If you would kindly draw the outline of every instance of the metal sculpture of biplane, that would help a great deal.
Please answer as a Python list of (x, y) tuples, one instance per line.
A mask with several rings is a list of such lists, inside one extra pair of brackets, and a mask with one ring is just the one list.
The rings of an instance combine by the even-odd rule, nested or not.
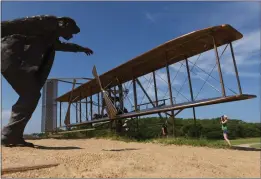
[[(86, 120), (71, 124), (68, 117), (70, 104), (67, 111), (66, 126), (79, 126), (94, 123), (99, 123), (109, 121), (112, 119), (116, 120), (134, 118), (141, 116), (153, 114), (158, 114), (161, 118), (164, 113), (174, 119), (176, 115), (186, 108), (193, 108), (194, 119), (196, 120), (195, 107), (203, 106), (255, 98), (255, 95), (243, 94), (240, 82), (233, 49), (232, 42), (240, 39), (244, 36), (239, 32), (229, 25), (220, 25), (193, 32), (169, 41), (131, 60), (99, 76), (96, 71), (96, 67), (93, 68), (93, 74), (95, 78), (83, 84), (69, 92), (60, 96), (55, 100), (61, 103), (86, 103), (86, 115), (87, 117), (87, 104), (90, 104), (90, 119), (86, 118)], [(197, 66), (195, 61), (192, 68), (188, 67), (191, 62), (187, 59), (211, 50), (214, 50), (216, 61), (217, 70), (221, 87), (222, 96), (197, 100), (198, 95), (194, 96), (191, 79), (191, 73), (193, 68)], [(176, 63), (180, 63), (184, 60), (185, 62), (188, 82), (189, 86), (190, 98), (185, 102), (177, 103), (172, 94), (173, 84), (172, 86), (171, 81), (169, 66)], [(239, 93), (232, 95), (227, 95), (224, 83), (220, 61), (221, 57), (228, 46), (231, 48), (231, 56), (234, 67)], [(159, 99), (155, 71), (166, 67), (166, 72), (169, 98)], [(148, 74), (152, 72), (154, 86), (155, 100), (152, 99), (138, 78)], [(133, 85), (133, 105), (134, 109), (127, 110), (123, 104), (123, 100), (129, 90), (123, 88), (123, 84), (130, 81)], [(136, 85), (138, 85), (148, 99), (149, 103), (138, 104)], [(224, 51), (219, 56), (218, 48), (226, 44)], [(93, 116), (94, 113), (93, 108), (94, 105), (98, 107), (95, 119)], [(106, 106), (107, 115), (104, 115), (100, 108)], [(144, 105), (152, 105), (152, 107), (145, 109), (139, 109)], [(93, 102), (93, 95), (97, 95), (97, 101)], [(61, 121), (61, 113), (60, 116), (60, 127), (63, 127)], [(204, 85), (209, 82), (205, 79)], [(165, 101), (169, 102), (167, 105)], [(81, 102), (85, 99), (85, 102)]]
[(117, 113), (117, 111), (113, 103), (112, 102), (111, 98), (109, 97), (107, 91), (106, 92), (104, 88), (103, 90), (103, 88), (100, 80), (95, 66), (94, 65), (93, 70), (92, 72), (94, 76), (97, 81), (97, 83), (98, 83), (101, 90), (103, 94), (105, 104), (106, 104), (107, 113), (110, 119), (116, 118), (115, 117)]

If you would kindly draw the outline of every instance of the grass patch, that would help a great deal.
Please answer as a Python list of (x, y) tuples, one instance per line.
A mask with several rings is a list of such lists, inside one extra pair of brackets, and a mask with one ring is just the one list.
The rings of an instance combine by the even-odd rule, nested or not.
[[(100, 130), (84, 132), (79, 132), (66, 134), (62, 134), (62, 136), (57, 138), (64, 139), (78, 139), (86, 138), (107, 139), (120, 141), (127, 142), (153, 143), (156, 143), (166, 145), (185, 145), (202, 147), (219, 148), (229, 148), (227, 143), (223, 140), (211, 140), (203, 138), (195, 139), (197, 138), (189, 138), (183, 137), (175, 138), (169, 137), (171, 138), (162, 138), (144, 139), (140, 140), (133, 138), (132, 138), (125, 136), (120, 136), (116, 134), (116, 133), (106, 129), (104, 130)], [(251, 143), (260, 143), (260, 138), (240, 138), (242, 139), (231, 140), (231, 144), (234, 145), (246, 144)], [(261, 147), (260, 145), (259, 145), (255, 147)]]
[(259, 137), (257, 138), (243, 138), (239, 139), (231, 140), (231, 144), (234, 145), (246, 144), (253, 143), (260, 143), (261, 139)]
[(165, 138), (153, 139), (141, 140), (131, 139), (126, 137), (112, 136), (108, 136), (106, 137), (94, 137), (97, 138), (104, 138), (108, 139), (121, 141), (128, 142), (134, 142), (147, 143), (151, 143), (167, 145), (185, 145), (202, 147), (219, 148), (228, 148), (228, 145), (223, 141), (225, 140), (215, 140), (199, 139), (181, 138)]
[(254, 144), (252, 145), (249, 146), (253, 148), (261, 149), (261, 144)]
[(196, 146), (200, 147), (201, 146), (215, 148), (228, 148), (228, 145), (222, 140), (215, 140), (199, 139), (181, 138), (170, 138), (166, 139), (160, 139), (154, 140), (154, 143), (158, 143), (168, 145), (173, 145), (171, 144), (178, 145), (185, 145)]

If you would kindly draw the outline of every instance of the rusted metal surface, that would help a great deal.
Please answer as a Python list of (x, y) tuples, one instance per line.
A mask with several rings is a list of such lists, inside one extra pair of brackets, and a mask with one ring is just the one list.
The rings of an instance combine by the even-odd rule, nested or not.
[(62, 102), (59, 102), (59, 116), (60, 126), (62, 126)]
[[(110, 83), (110, 87), (116, 86), (119, 83), (114, 79), (117, 78), (123, 83), (132, 80), (132, 78), (136, 78), (162, 68), (166, 65), (165, 57), (165, 53), (168, 52), (168, 64), (172, 64), (184, 60), (184, 57), (190, 57), (207, 51), (213, 49), (213, 41), (212, 36), (214, 36), (216, 41), (216, 47), (229, 43), (242, 38), (243, 36), (242, 34), (229, 25), (222, 25), (208, 28), (190, 33), (169, 41), (139, 56), (109, 71), (101, 75), (100, 79), (103, 85), (106, 86)], [(85, 89), (83, 95), (82, 93), (82, 98), (95, 94), (101, 91), (98, 84), (94, 79), (80, 86)], [(68, 102), (70, 91), (56, 99), (59, 101)], [(79, 87), (75, 89), (74, 97), (79, 95), (80, 89)]]
[(216, 58), (216, 61), (218, 68), (219, 75), (222, 92), (222, 95), (225, 96), (226, 96), (226, 94), (225, 90), (223, 77), (221, 67), (220, 60), (218, 52), (216, 40), (214, 36), (213, 37), (213, 41)]
[(138, 108), (136, 107), (138, 107), (137, 104), (137, 94), (136, 83), (136, 79), (133, 79), (133, 87), (134, 101), (134, 109), (136, 112)]
[(64, 123), (65, 125), (69, 125), (70, 123), (70, 112), (71, 104), (73, 100), (73, 95), (75, 88), (74, 90), (76, 81), (74, 78), (73, 82), (72, 91), (71, 90), (69, 97), (68, 95), (69, 101), (69, 102), (65, 118)]
[(155, 94), (156, 106), (158, 106), (158, 100), (157, 87), (156, 76), (155, 71), (153, 71), (153, 75), (154, 87)]
[(98, 106), (98, 114), (100, 114), (100, 93), (97, 94)]
[[(168, 98), (165, 98), (157, 101), (159, 102), (157, 103), (162, 102), (164, 103), (158, 106), (165, 105), (166, 102), (164, 102), (170, 99)], [(146, 105), (151, 104), (151, 102), (145, 102), (147, 103), (142, 103), (137, 105), (138, 107)], [(154, 103), (156, 103), (156, 101), (151, 101)], [(132, 107), (134, 107), (133, 105)]]
[(93, 120), (93, 103), (92, 96), (90, 96), (90, 119)]
[[(171, 85), (171, 81), (169, 69), (169, 65), (167, 63), (166, 67), (167, 75), (168, 83), (168, 87), (170, 99), (170, 104), (173, 106), (174, 105), (173, 100), (172, 89)], [(171, 110), (171, 117), (173, 122), (172, 126), (173, 124), (173, 134), (174, 138), (176, 136), (175, 127), (175, 117), (174, 110)], [(167, 55), (166, 56), (167, 58)]]
[[(181, 112), (184, 110), (182, 109), (181, 109), (175, 113), (174, 116), (176, 116)], [(194, 107), (193, 106), (193, 108), (194, 108)]]
[(76, 122), (78, 122), (78, 111), (79, 113), (78, 108), (78, 102), (76, 102)]
[[(149, 95), (148, 95), (146, 91), (139, 80), (140, 79), (136, 79), (136, 80), (138, 84), (141, 88), (144, 93), (150, 102), (150, 105), (151, 103), (154, 108), (157, 106), (153, 103), (153, 102)], [(158, 114), (160, 118), (163, 118), (161, 114), (159, 112)]]
[[(116, 116), (115, 119), (121, 119), (133, 117), (148, 115), (161, 112), (165, 112), (175, 110), (180, 110), (177, 112), (179, 112), (184, 109), (188, 108), (204, 106), (215, 104), (227, 103), (228, 102), (244, 100), (255, 98), (256, 98), (256, 95), (253, 95), (243, 94), (241, 95), (237, 95), (222, 97), (205, 99), (201, 100), (196, 100), (193, 102), (188, 102), (177, 104), (160, 107), (153, 108), (144, 110), (139, 110), (141, 111), (127, 113)], [(90, 121), (85, 122), (76, 124), (71, 124), (68, 126), (78, 126), (85, 125), (91, 123), (97, 123), (111, 120), (108, 118), (104, 118), (102, 119)]]
[(118, 85), (119, 91), (120, 105), (120, 109), (123, 110), (124, 110), (124, 100), (123, 89), (122, 84), (120, 84)]
[(87, 97), (85, 98), (86, 102), (85, 110), (86, 112), (86, 121), (88, 121), (88, 98)]
[[(82, 101), (78, 102), (81, 104), (79, 104), (80, 106), (79, 105), (80, 110), (79, 112), (80, 118), (80, 122), (82, 122)], [(81, 97), (81, 92), (80, 95)]]
[[(186, 60), (186, 66), (187, 72), (189, 83), (190, 94), (191, 96), (191, 101), (194, 101), (193, 91), (191, 77), (190, 78), (190, 73), (188, 61), (186, 58), (185, 62)], [(194, 125), (196, 122), (196, 120), (195, 107), (192, 108), (193, 110)]]
[(236, 77), (239, 90), (239, 93), (242, 94), (242, 90), (239, 78), (237, 67), (235, 58), (233, 48), (232, 43), (230, 43), (230, 46), (232, 58), (235, 72), (236, 73)]

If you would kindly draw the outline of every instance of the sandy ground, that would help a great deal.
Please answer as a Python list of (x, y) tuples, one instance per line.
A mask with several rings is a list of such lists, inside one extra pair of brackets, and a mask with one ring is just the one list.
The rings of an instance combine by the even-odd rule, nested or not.
[(43, 163), (57, 162), (61, 164), (57, 167), (7, 174), (1, 177), (16, 177), (23, 178), (28, 177), (33, 178), (37, 177), (42, 178), (53, 177), (63, 178), (67, 177), (86, 178), (108, 178), (129, 177), (127, 178), (150, 177), (171, 178), (178, 177), (229, 177), (260, 178), (260, 152), (256, 151), (244, 151), (206, 148), (202, 147), (178, 146), (173, 145), (169, 146), (165, 146), (158, 144), (146, 143), (129, 143), (100, 139), (57, 140), (53, 139), (46, 139), (42, 140), (33, 140), (32, 142), (42, 147), (37, 148), (12, 148), (2, 147), (2, 167), (8, 167), (12, 165), (27, 165)]

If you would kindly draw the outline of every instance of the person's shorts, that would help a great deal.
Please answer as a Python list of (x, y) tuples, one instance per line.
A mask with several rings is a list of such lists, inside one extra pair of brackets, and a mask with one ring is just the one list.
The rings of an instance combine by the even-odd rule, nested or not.
[(228, 130), (223, 130), (223, 134), (228, 134)]

